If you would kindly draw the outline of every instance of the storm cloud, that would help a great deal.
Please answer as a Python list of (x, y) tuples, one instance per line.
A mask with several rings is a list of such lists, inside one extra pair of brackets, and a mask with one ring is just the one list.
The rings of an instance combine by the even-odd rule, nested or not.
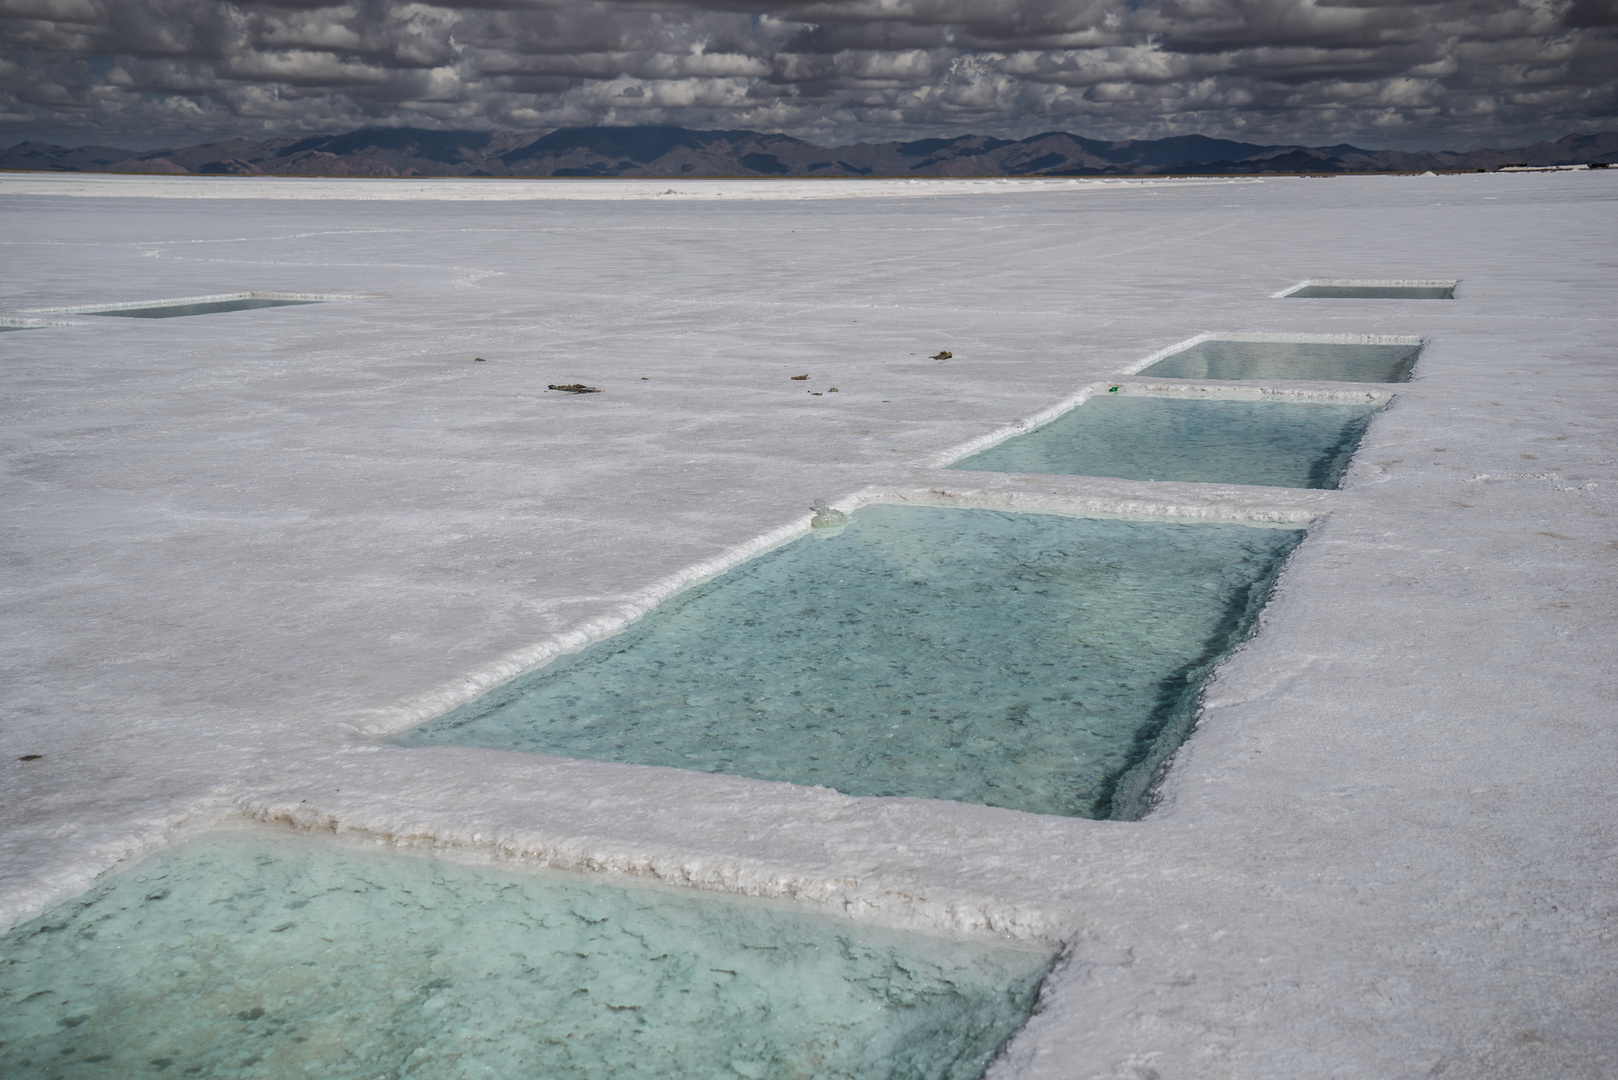
[(1116, 138), (1199, 133), (1254, 141), (1333, 142), (1392, 147), (1464, 147), (1611, 128), (1618, 101), (1618, 0), (1398, 3), (1381, 0), (821, 0), (748, 6), (663, 0), (447, 3), (184, 0), (0, 0), (0, 140), (104, 141), (126, 146), (337, 131), (372, 125), (533, 130), (588, 124), (658, 124), (784, 132), (821, 143), (975, 133), (1014, 137), (1055, 129)]

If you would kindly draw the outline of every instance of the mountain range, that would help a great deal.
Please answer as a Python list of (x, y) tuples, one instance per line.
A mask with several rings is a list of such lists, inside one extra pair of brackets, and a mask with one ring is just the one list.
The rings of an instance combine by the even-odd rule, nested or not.
[(1014, 141), (975, 135), (901, 142), (859, 143), (829, 149), (782, 134), (644, 126), (563, 128), (548, 132), (367, 128), (343, 134), (252, 141), (239, 139), (137, 153), (109, 147), (66, 148), (30, 140), (0, 151), (0, 170), (222, 175), (343, 176), (693, 177), (1038, 176), (1325, 174), (1362, 172), (1489, 171), (1508, 165), (1546, 166), (1612, 162), (1618, 155), (1618, 131), (1574, 136), (1513, 149), (1425, 153), (1362, 149), (1345, 143), (1332, 146), (1260, 145), (1193, 135), (1105, 142), (1056, 131)]

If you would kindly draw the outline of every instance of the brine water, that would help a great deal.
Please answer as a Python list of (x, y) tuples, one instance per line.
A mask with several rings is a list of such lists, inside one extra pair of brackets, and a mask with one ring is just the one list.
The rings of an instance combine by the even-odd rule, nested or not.
[(15, 1080), (152, 1076), (212, 1080), (371, 1080), (375, 1078), (617, 1080), (628, 1077), (907, 1080), (973, 1080), (1028, 1015), (1051, 954), (1018, 944), (874, 928), (776, 903), (659, 887), (610, 885), (568, 873), (467, 867), (424, 856), (352, 850), (313, 838), (242, 831), (193, 840), (150, 858), (0, 938), (0, 1075)]
[(1220, 658), (1247, 635), (1284, 559), (1303, 536), (1297, 529), (1076, 518), (972, 509), (872, 506), (859, 511), (836, 537), (794, 541), (666, 602), (627, 631), (562, 659), (391, 740), (404, 745), (458, 744), (698, 770), (827, 787), (852, 795), (929, 797), (1068, 816), (1134, 818), (1144, 812), (1150, 782), (1189, 729), (1199, 688)]
[(1304, 488), (1336, 488), (1378, 404), (1292, 403), (1125, 396), (1101, 394), (1047, 425), (987, 449), (951, 466), (956, 469), (1024, 473), (1070, 474), (1143, 480), (1212, 482)]
[(224, 300), (88, 311), (81, 314), (111, 317), (153, 319), (182, 317), (286, 306), (297, 306), (322, 302), (317, 300), (306, 300), (263, 298), (240, 298)]
[(1139, 372), (1141, 376), (1209, 380), (1301, 380), (1391, 383), (1407, 381), (1423, 347), (1419, 344), (1331, 343), (1308, 342), (1208, 340), (1167, 356)]
[(1308, 285), (1286, 294), (1285, 298), (1338, 299), (1382, 299), (1415, 300), (1454, 299), (1454, 285), (1379, 285), (1373, 284), (1351, 285), (1315, 284)]

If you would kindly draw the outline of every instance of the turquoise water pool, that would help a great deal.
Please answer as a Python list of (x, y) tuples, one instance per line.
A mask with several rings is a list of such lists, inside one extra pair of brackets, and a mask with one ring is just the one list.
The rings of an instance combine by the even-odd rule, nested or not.
[(1027, 1016), (1051, 955), (1007, 943), (884, 930), (764, 902), (673, 889), (608, 885), (575, 875), (465, 867), (419, 856), (348, 850), (313, 838), (243, 832), (197, 839), (156, 855), (0, 938), (0, 1074), (11, 1080), (154, 1076), (241, 1080), (371, 1080), (375, 1078), (609, 1080), (629, 1077), (896, 1080), (973, 1080)]
[(82, 312), (82, 314), (110, 317), (152, 319), (182, 317), (286, 306), (295, 306), (319, 303), (323, 301), (265, 298), (241, 298), (226, 300), (160, 305), (146, 307), (124, 308)]
[(1394, 383), (1407, 381), (1423, 347), (1419, 344), (1391, 344), (1231, 341), (1209, 340), (1170, 355), (1140, 371), (1143, 376), (1207, 380), (1301, 380)]
[(959, 461), (950, 468), (980, 471), (1084, 475), (1144, 480), (1217, 482), (1303, 488), (1335, 488), (1379, 405), (1215, 400), (1099, 394), (1055, 421)]
[(406, 746), (457, 744), (699, 770), (828, 787), (853, 795), (930, 797), (1069, 816), (1132, 818), (1144, 812), (1151, 780), (1188, 730), (1199, 688), (1218, 660), (1247, 635), (1284, 559), (1303, 536), (1299, 530), (1021, 515), (984, 510), (872, 506), (858, 512), (841, 536), (795, 541), (667, 602), (631, 628), (391, 740)]

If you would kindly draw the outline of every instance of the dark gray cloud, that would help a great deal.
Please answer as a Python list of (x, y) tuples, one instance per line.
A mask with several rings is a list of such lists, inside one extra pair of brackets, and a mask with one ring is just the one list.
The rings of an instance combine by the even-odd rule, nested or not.
[(30, 137), (131, 146), (343, 130), (366, 125), (541, 129), (567, 125), (652, 123), (783, 131), (823, 143), (978, 132), (1013, 137), (1059, 128), (1097, 137), (1149, 137), (1194, 132), (1259, 141), (1356, 142), (1384, 147), (1473, 146), (1618, 127), (1618, 0), (1534, 0), (1420, 3), (1355, 0), (812, 0), (746, 6), (673, 0), (407, 3), (301, 0), (0, 0), (0, 143)]

